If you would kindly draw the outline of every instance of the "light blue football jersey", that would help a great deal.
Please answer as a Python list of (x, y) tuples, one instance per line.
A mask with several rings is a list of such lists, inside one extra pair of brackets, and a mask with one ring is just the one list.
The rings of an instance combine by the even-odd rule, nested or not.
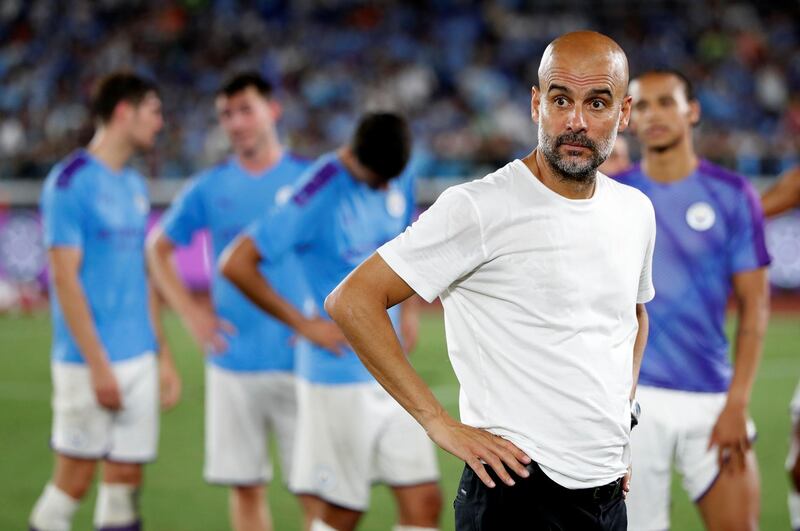
[[(414, 181), (410, 172), (392, 180), (386, 189), (376, 190), (357, 180), (347, 171), (334, 152), (320, 158), (298, 183), (296, 192), (288, 202), (260, 219), (247, 230), (265, 261), (272, 262), (296, 253), (309, 286), (317, 312), (327, 318), (323, 306), (325, 298), (350, 272), (386, 242), (397, 236), (410, 224), (414, 210)], [(352, 350), (347, 349), (341, 357), (305, 341), (298, 347), (296, 372), (298, 376), (314, 383), (343, 384), (372, 381), (372, 377)], [(396, 329), (399, 324), (399, 307), (395, 306), (389, 312)]]
[[(196, 231), (207, 228), (210, 233), (215, 263), (225, 247), (251, 223), (266, 212), (290, 198), (293, 185), (310, 163), (293, 155), (285, 154), (276, 165), (260, 175), (249, 174), (233, 157), (193, 178), (167, 211), (161, 221), (165, 233), (176, 245), (188, 245)], [(211, 282), (211, 291), (214, 307), (218, 316), (230, 322), (238, 330), (235, 334), (227, 336), (228, 348), (224, 353), (208, 355), (208, 362), (225, 369), (238, 372), (264, 371), (292, 371), (294, 367), (294, 349), (291, 329), (267, 315), (254, 305), (214, 267)], [(299, 274), (295, 256), (287, 255), (282, 259), (263, 265), (260, 270), (280, 294), (296, 305), (302, 306), (307, 295), (303, 277)]]
[[(157, 347), (149, 312), (144, 243), (149, 204), (146, 183), (140, 174), (127, 167), (116, 173), (82, 149), (68, 157), (54, 167), (46, 178), (41, 199), (44, 239), (47, 248), (68, 247), (80, 249), (82, 254), (79, 276), (100, 340), (111, 362), (117, 362), (155, 351)], [(56, 362), (86, 363), (67, 326), (61, 304), (51, 281), (52, 320), (53, 326), (52, 357)]]
[(639, 380), (642, 385), (697, 392), (727, 392), (732, 374), (728, 353), (729, 347), (724, 330), (726, 304), (732, 288), (733, 274), (767, 266), (771, 262), (765, 244), (763, 215), (757, 193), (745, 178), (702, 160), (696, 171), (681, 181), (663, 184), (650, 180), (638, 165), (615, 177), (618, 181), (638, 188), (650, 198), (654, 206), (658, 230), (653, 259), (653, 280), (657, 296), (647, 306), (650, 328)]

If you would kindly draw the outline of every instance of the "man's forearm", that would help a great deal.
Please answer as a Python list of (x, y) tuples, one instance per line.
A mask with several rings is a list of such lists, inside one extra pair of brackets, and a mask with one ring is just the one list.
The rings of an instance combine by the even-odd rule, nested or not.
[(637, 304), (636, 309), (636, 315), (638, 323), (638, 330), (633, 349), (633, 362), (632, 385), (630, 400), (634, 399), (642, 361), (647, 341), (649, 330), (649, 319), (644, 304)]
[(295, 330), (300, 328), (305, 319), (302, 313), (273, 289), (269, 282), (261, 273), (258, 268), (261, 258), (251, 240), (247, 237), (239, 237), (227, 247), (220, 260), (220, 273), (231, 282), (254, 304), (273, 317)]
[(326, 300), (326, 309), (342, 330), (351, 345), (368, 370), (396, 401), (404, 408), (427, 430), (432, 422), (449, 416), (428, 387), (411, 365), (405, 355), (387, 312), (385, 301), (367, 290), (345, 290), (338, 289)]

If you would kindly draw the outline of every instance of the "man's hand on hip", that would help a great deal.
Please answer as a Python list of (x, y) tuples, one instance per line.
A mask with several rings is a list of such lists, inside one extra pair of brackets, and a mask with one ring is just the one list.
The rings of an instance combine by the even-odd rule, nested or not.
[(529, 473), (525, 466), (531, 462), (530, 457), (512, 443), (487, 431), (469, 426), (448, 417), (432, 423), (427, 429), (429, 437), (440, 447), (464, 461), (488, 487), (493, 488), (495, 484), (485, 467), (484, 463), (490, 466), (504, 483), (510, 486), (514, 485), (514, 481), (506, 469), (507, 467), (521, 477), (528, 477)]

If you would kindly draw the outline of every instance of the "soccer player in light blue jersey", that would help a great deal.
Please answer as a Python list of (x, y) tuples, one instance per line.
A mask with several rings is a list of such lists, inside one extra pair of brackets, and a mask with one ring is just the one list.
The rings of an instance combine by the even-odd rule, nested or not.
[[(174, 264), (173, 255), (177, 247), (188, 245), (201, 228), (210, 232), (215, 258), (246, 227), (260, 215), (288, 199), (294, 183), (309, 164), (284, 150), (275, 127), (281, 110), (272, 93), (272, 86), (256, 72), (236, 74), (217, 93), (216, 108), (220, 124), (229, 138), (233, 153), (231, 157), (193, 178), (172, 205), (148, 240), (148, 257), (155, 280), (194, 338), (208, 355), (206, 373), (205, 478), (209, 483), (230, 486), (230, 513), (233, 528), (238, 531), (272, 529), (271, 516), (265, 501), (265, 486), (272, 479), (272, 466), (267, 448), (268, 434), (273, 433), (278, 441), (284, 478), (289, 476), (294, 439), (296, 410), (292, 330), (263, 313), (215, 270), (211, 283), (213, 309), (198, 301), (183, 283)], [(260, 269), (289, 301), (302, 307), (305, 289), (293, 257), (288, 257), (265, 265)]]
[(169, 352), (161, 342), (156, 312), (155, 292), (149, 287), (144, 254), (145, 233), (149, 204), (146, 185), (141, 175), (125, 165), (135, 152), (150, 149), (163, 123), (160, 100), (155, 85), (131, 73), (116, 73), (101, 81), (92, 102), (98, 128), (87, 149), (75, 152), (53, 168), (45, 182), (40, 203), (50, 269), (53, 325), (52, 368), (54, 412), (51, 445), (57, 457), (53, 477), (36, 503), (30, 518), (31, 529), (42, 531), (70, 530), (73, 514), (91, 485), (97, 462), (103, 460), (102, 479), (98, 490), (94, 519), (96, 529), (140, 530), (137, 493), (142, 481), (142, 464), (154, 460), (157, 452), (159, 388), (159, 371), (161, 376), (161, 402), (166, 408), (176, 403), (181, 385)]
[[(707, 529), (757, 529), (759, 513), (759, 482), (757, 466), (751, 447), (755, 432), (747, 410), (767, 324), (769, 296), (766, 266), (771, 262), (765, 246), (763, 214), (757, 193), (745, 178), (696, 157), (692, 142), (692, 128), (700, 118), (700, 105), (693, 96), (690, 81), (675, 71), (652, 71), (638, 77), (629, 88), (633, 99), (632, 124), (644, 153), (641, 163), (616, 178), (643, 191), (654, 204), (658, 231), (652, 268), (657, 297), (646, 306), (650, 317), (650, 334), (641, 369), (637, 396), (642, 408), (641, 425), (632, 433), (633, 483), (628, 499), (629, 527), (634, 530), (660, 530), (669, 528), (670, 482), (673, 462), (681, 474), (685, 488), (698, 507)], [(737, 326), (731, 367), (724, 326), (727, 301), (731, 293), (737, 303)]]
[[(408, 227), (415, 206), (411, 173), (402, 173), (409, 156), (411, 138), (405, 120), (392, 113), (373, 113), (361, 119), (349, 145), (320, 158), (301, 180), (293, 196), (283, 205), (263, 217), (227, 248), (220, 262), (222, 273), (260, 307), (288, 325), (309, 340), (298, 347), (298, 427), (290, 487), (314, 502), (316, 518), (311, 524), (311, 530), (353, 530), (369, 503), (370, 486), (374, 480), (391, 486), (399, 505), (399, 530), (421, 530), (437, 528), (441, 501), (435, 452), (425, 432), (377, 383), (345, 342), (343, 335), (323, 311), (324, 298), (346, 276), (381, 245)], [(296, 255), (309, 285), (318, 317), (309, 319), (295, 304), (280, 295), (259, 270), (290, 255)], [(400, 327), (399, 307), (391, 311), (395, 327)]]

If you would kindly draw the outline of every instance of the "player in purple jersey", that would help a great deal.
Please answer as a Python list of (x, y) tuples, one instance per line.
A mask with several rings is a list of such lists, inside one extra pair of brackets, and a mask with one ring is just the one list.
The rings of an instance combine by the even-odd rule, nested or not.
[(42, 196), (42, 215), (50, 268), (53, 323), (52, 375), (53, 383), (53, 433), (51, 444), (56, 454), (53, 477), (36, 503), (30, 518), (31, 529), (41, 531), (68, 531), (79, 503), (90, 488), (98, 461), (104, 461), (93, 524), (98, 530), (139, 530), (141, 525), (138, 512), (138, 491), (142, 481), (142, 464), (156, 458), (158, 428), (159, 372), (162, 408), (176, 404), (180, 393), (180, 382), (170, 354), (161, 338), (156, 297), (147, 280), (144, 253), (144, 237), (149, 206), (144, 179), (126, 164), (135, 153), (151, 149), (163, 124), (160, 100), (155, 85), (131, 73), (116, 73), (101, 81), (92, 102), (97, 128), (91, 143), (55, 167), (46, 180)]
[[(633, 99), (632, 125), (642, 147), (643, 161), (617, 177), (619, 181), (640, 189), (653, 201), (659, 233), (654, 252), (653, 277), (657, 296), (648, 306), (650, 334), (641, 369), (637, 397), (642, 407), (641, 424), (632, 434), (632, 454), (635, 465), (634, 486), (628, 499), (629, 529), (668, 529), (671, 470), (673, 463), (682, 475), (684, 488), (697, 505), (707, 529), (756, 529), (759, 515), (759, 476), (751, 443), (755, 435), (748, 409), (768, 318), (769, 296), (766, 266), (770, 260), (765, 247), (762, 210), (756, 194), (746, 179), (698, 158), (692, 144), (692, 128), (700, 119), (700, 107), (685, 76), (673, 71), (651, 71), (631, 82), (630, 93)], [(731, 367), (724, 327), (726, 304), (731, 293), (737, 304), (737, 327)]]
[[(272, 518), (265, 500), (266, 486), (272, 478), (272, 465), (268, 451), (268, 434), (273, 433), (278, 444), (284, 478), (288, 478), (294, 441), (296, 410), (292, 332), (248, 302), (236, 289), (215, 271), (211, 281), (212, 307), (196, 299), (181, 280), (173, 258), (177, 248), (188, 243), (199, 230), (209, 229), (215, 257), (247, 226), (259, 216), (286, 199), (307, 163), (288, 153), (281, 144), (276, 126), (281, 110), (270, 83), (256, 72), (243, 72), (226, 81), (217, 94), (215, 103), (218, 119), (231, 144), (233, 156), (194, 177), (174, 201), (148, 240), (148, 259), (156, 282), (197, 343), (207, 353), (205, 401), (205, 478), (209, 483), (229, 486), (231, 527), (238, 531), (265, 531), (272, 528)], [(264, 271), (292, 301), (302, 304), (303, 283), (297, 277), (295, 264), (285, 260)]]
[[(800, 384), (798, 384), (790, 405), (790, 409), (792, 424), (790, 447), (785, 464), (790, 478), (790, 490), (788, 496), (788, 503), (791, 527), (795, 530), (800, 530)], [(796, 166), (783, 173), (773, 185), (762, 193), (762, 206), (766, 217), (777, 216), (800, 206), (800, 166)]]

